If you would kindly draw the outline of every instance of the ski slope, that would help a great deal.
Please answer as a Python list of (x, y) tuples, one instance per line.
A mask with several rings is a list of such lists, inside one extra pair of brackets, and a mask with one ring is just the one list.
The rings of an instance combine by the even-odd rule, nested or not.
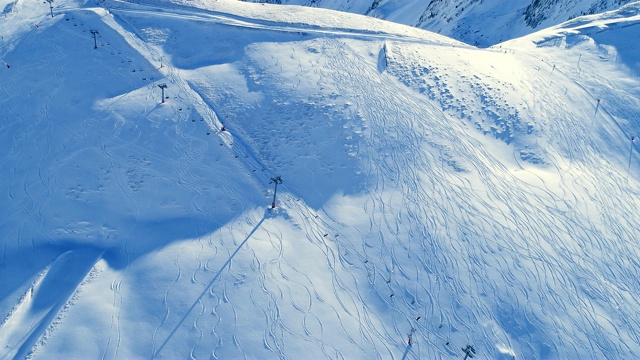
[[(465, 357), (464, 348), (472, 344), (478, 358), (634, 358), (640, 356), (638, 213), (640, 206), (640, 111), (637, 48), (640, 2), (615, 11), (581, 18), (483, 50), (432, 33), (369, 18), (318, 9), (252, 4), (229, 0), (211, 2), (53, 2), (53, 18), (46, 3), (0, 0), (0, 60), (0, 167), (5, 179), (1, 182), (0, 359), (103, 358), (301, 358), (444, 359)], [(281, 176), (274, 209), (270, 209), (276, 176)]]

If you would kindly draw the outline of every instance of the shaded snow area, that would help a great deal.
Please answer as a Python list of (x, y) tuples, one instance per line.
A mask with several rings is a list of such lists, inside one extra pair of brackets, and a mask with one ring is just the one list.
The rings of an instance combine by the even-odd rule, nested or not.
[(483, 51), (432, 33), (358, 16), (310, 8), (263, 5), (227, 0), (187, 3), (156, 1), (140, 5), (110, 0), (100, 5), (70, 1), (49, 3), (0, 0), (0, 151), (0, 253), (0, 359), (122, 358), (463, 359), (466, 352), (480, 359), (640, 358), (639, 270), (640, 120), (638, 47), (639, 2), (614, 12), (581, 18)]

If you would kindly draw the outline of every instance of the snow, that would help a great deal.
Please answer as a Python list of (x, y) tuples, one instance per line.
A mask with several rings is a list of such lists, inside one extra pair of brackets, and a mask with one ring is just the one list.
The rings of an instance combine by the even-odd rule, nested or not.
[(583, 15), (596, 13), (619, 8), (622, 4), (633, 3), (633, 0), (514, 0), (507, 1), (497, 0), (458, 0), (452, 1), (384, 0), (241, 0), (239, 1), (278, 3), (302, 6), (309, 6), (367, 15), (372, 17), (407, 25), (414, 26), (482, 47), (489, 47), (505, 41), (530, 34), (534, 32)]
[[(638, 51), (630, 45), (637, 37), (639, 3), (608, 13), (581, 18), (486, 49), (478, 49), (429, 32), (359, 16), (311, 8), (250, 4), (236, 1), (127, 3), (111, 0), (103, 3), (55, 2), (53, 19), (46, 3), (2, 1), (0, 58), (12, 67), (0, 69), (0, 167), (2, 171), (0, 219), (0, 358), (460, 358), (467, 344), (476, 348), (478, 358), (632, 358), (640, 356), (637, 214), (640, 207)], [(275, 209), (270, 209), (276, 176), (281, 176)], [(95, 50), (91, 30), (98, 31)]]

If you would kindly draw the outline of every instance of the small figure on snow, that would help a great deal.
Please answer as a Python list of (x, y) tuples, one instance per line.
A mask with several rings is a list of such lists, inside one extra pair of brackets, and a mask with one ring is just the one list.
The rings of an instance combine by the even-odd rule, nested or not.
[(411, 346), (412, 344), (412, 337), (416, 330), (415, 328), (412, 328), (410, 332), (410, 333), (406, 334), (408, 335), (408, 346)]
[(222, 133), (223, 132), (226, 131), (226, 127), (224, 124), (221, 128)]
[(7, 62), (6, 64), (6, 67), (9, 68), (10, 68), (10, 66)]

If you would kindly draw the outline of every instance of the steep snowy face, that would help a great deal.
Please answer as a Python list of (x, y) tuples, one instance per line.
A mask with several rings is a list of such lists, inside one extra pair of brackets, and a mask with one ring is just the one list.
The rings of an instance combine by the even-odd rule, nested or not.
[(520, 0), (506, 2), (498, 1), (459, 0), (452, 2), (438, 0), (432, 0), (422, 14), (418, 22), (408, 24), (443, 34), (476, 46), (487, 47), (498, 43), (529, 34), (539, 29), (549, 27), (579, 16), (597, 13), (618, 8), (624, 4), (632, 2), (631, 0)]
[(632, 2), (628, 0), (602, 0), (594, 1), (572, 0), (534, 0), (526, 8), (524, 15), (525, 22), (528, 27), (535, 29), (547, 20), (554, 22), (561, 22), (577, 16), (593, 14), (617, 8), (624, 4)]
[(487, 47), (511, 39), (531, 33), (538, 29), (554, 25), (576, 17), (616, 9), (625, 4), (633, 2), (632, 0), (515, 0), (511, 1), (485, 0), (456, 0), (452, 1), (442, 0), (419, 1), (379, 0), (359, 1), (313, 0), (242, 0), (246, 1), (279, 4), (311, 6), (363, 14), (439, 33), (476, 46)]

